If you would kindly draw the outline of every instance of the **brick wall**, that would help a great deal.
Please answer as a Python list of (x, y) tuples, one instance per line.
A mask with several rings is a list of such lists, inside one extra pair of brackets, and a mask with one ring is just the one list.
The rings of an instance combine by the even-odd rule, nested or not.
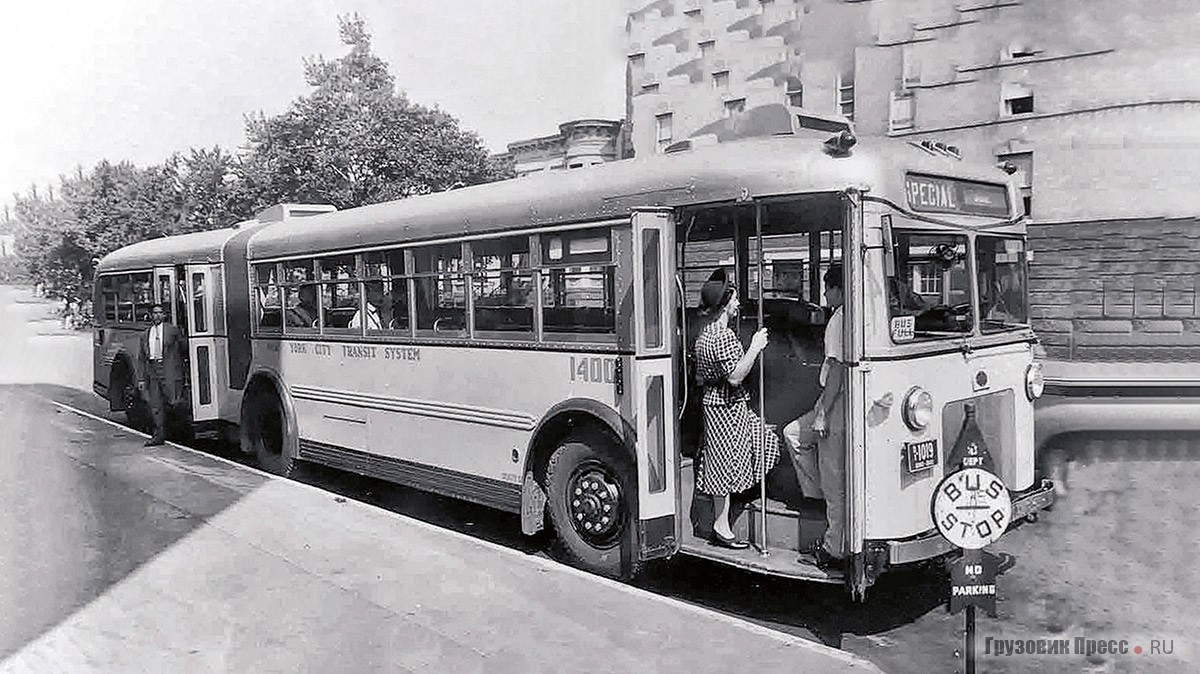
[(1078, 223), (1030, 225), (1030, 245), (1035, 257), (1030, 266), (1031, 312), (1034, 325), (1050, 358), (1089, 361), (1200, 361), (1200, 218), (1155, 218)]

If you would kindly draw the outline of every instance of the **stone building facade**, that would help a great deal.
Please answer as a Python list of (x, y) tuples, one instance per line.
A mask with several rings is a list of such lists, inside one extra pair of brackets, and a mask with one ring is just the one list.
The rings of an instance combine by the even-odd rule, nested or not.
[(1192, 186), (1200, 172), (1200, 15), (1194, 0), (1158, 0), (1138, 5), (1114, 0), (628, 0), (627, 114), (635, 153), (655, 152), (715, 119), (766, 103), (786, 102), (822, 113), (840, 113), (854, 120), (858, 134), (937, 140), (960, 147), (966, 159), (1013, 162), (1019, 170), (1030, 215), (1032, 313), (1050, 357), (1069, 359), (1200, 359), (1200, 200)]
[(492, 158), (498, 161), (512, 160), (517, 177), (543, 171), (581, 168), (622, 158), (626, 155), (622, 121), (583, 119), (562, 123), (557, 134), (517, 141), (507, 144), (508, 151)]

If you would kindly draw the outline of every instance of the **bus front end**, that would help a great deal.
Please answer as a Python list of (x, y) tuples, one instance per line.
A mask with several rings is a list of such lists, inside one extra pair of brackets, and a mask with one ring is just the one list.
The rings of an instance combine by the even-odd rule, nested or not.
[[(910, 174), (906, 177), (907, 209), (882, 199), (864, 202), (865, 257), (863, 266), (861, 400), (865, 420), (860, 465), (864, 487), (859, 505), (863, 581), (868, 585), (887, 568), (941, 558), (955, 549), (934, 527), (930, 505), (941, 478), (959, 468), (968, 415), (980, 434), (989, 466), (1012, 495), (1012, 527), (1053, 503), (1053, 486), (1035, 475), (1034, 401), (1042, 392), (1041, 367), (1035, 358), (1036, 339), (1029, 322), (1027, 271), (1028, 252), (1023, 224), (1009, 216), (1008, 186)], [(919, 213), (922, 198), (944, 209), (935, 217)], [(949, 205), (976, 204), (973, 211), (952, 214)]]

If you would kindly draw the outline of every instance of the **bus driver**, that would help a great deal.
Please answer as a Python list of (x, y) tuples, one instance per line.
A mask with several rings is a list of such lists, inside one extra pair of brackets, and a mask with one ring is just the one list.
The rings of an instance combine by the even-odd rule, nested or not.
[(827, 301), (834, 309), (824, 332), (824, 357), (819, 377), (822, 390), (813, 409), (784, 427), (783, 437), (790, 452), (801, 489), (805, 497), (825, 500), (827, 525), (824, 537), (799, 559), (803, 563), (814, 564), (821, 568), (841, 568), (843, 564), (843, 533), (845, 518), (845, 450), (843, 378), (843, 319), (842, 306), (844, 298), (842, 267), (832, 264), (824, 276)]

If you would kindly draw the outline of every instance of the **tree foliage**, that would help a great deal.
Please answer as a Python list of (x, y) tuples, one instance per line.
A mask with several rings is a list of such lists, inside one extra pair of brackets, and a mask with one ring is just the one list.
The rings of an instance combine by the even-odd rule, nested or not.
[(252, 185), (260, 205), (289, 201), (331, 203), (341, 209), (443, 190), (458, 184), (475, 184), (508, 176), (495, 171), (477, 134), (462, 130), (452, 115), (410, 102), (403, 93), (398, 93), (386, 63), (372, 52), (370, 37), (358, 16), (340, 19), (341, 39), (350, 51), (332, 62), (319, 57), (305, 62), (305, 75), (312, 92), (294, 102), (285, 113), (272, 117), (250, 117), (246, 123), (250, 151), (243, 165), (247, 182)]
[(385, 62), (373, 53), (364, 21), (354, 16), (340, 18), (340, 36), (349, 51), (337, 59), (312, 58), (303, 63), (309, 91), (281, 114), (247, 116), (245, 148), (237, 156), (217, 147), (173, 154), (160, 164), (140, 168), (126, 161), (97, 163), (89, 172), (78, 167), (73, 175), (61, 177), (57, 193), (32, 187), (26, 195), (15, 195), (10, 226), (15, 230), (17, 254), (32, 280), (43, 282), (56, 296), (87, 297), (95, 260), (120, 247), (151, 238), (224, 227), (253, 216), (257, 210), (280, 202), (327, 203), (346, 208), (443, 190), (451, 187), (513, 177), (511, 165), (493, 164), (476, 134), (463, 130), (449, 113), (410, 102), (397, 88)]

